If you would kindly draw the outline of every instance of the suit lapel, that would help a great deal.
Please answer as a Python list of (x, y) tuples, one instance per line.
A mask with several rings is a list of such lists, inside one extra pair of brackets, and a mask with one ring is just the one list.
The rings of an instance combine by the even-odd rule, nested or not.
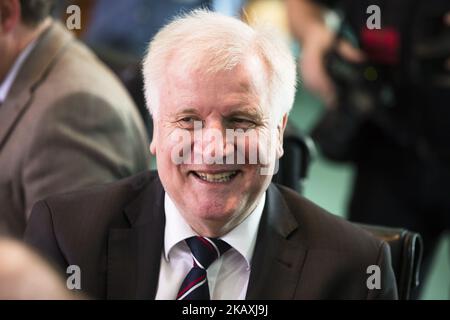
[(297, 241), (289, 241), (289, 236), (298, 230), (299, 226), (297, 221), (290, 211), (280, 193), (274, 185), (270, 185), (267, 194), (267, 198), (264, 211), (261, 220), (258, 232), (257, 242), (251, 265), (251, 271), (248, 289), (246, 298), (251, 300), (258, 299), (292, 299), (298, 284), (307, 252), (307, 248)]
[(57, 23), (53, 23), (40, 37), (37, 41), (36, 45), (27, 58), (19, 71), (6, 100), (0, 109), (0, 149), (1, 149), (11, 132), (31, 103), (32, 101), (33, 93), (48, 73), (57, 56), (63, 51), (62, 49), (73, 39), (71, 35), (63, 31), (61, 26)]
[(165, 220), (164, 211), (164, 193), (160, 180), (156, 178), (147, 185), (136, 199), (125, 208), (124, 213), (130, 225), (129, 228), (110, 229), (108, 244), (107, 289), (107, 299), (155, 299), (159, 275), (160, 262), (163, 245)]

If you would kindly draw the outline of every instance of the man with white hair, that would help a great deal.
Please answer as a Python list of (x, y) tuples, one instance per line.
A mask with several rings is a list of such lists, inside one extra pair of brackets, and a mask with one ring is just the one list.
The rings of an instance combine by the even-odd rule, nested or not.
[[(157, 157), (158, 174), (149, 172), (112, 184), (74, 193), (48, 198), (35, 206), (26, 234), (26, 240), (63, 269), (70, 265), (79, 265), (82, 274), (81, 287), (86, 293), (96, 298), (155, 299), (356, 299), (396, 298), (395, 280), (391, 266), (388, 246), (347, 222), (324, 211), (293, 191), (270, 183), (276, 164), (283, 153), (282, 138), (288, 115), (294, 99), (296, 78), (294, 61), (287, 47), (269, 32), (252, 28), (239, 20), (203, 10), (197, 10), (176, 19), (161, 30), (151, 42), (143, 67), (147, 103), (155, 121), (153, 140), (149, 149)], [(368, 287), (368, 266), (377, 265), (381, 271), (377, 288)]]

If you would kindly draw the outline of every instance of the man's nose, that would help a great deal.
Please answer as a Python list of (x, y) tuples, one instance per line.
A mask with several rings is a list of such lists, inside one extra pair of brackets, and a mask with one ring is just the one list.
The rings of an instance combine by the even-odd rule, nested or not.
[(233, 141), (227, 141), (226, 136), (226, 127), (222, 121), (211, 121), (206, 123), (205, 123), (203, 127), (200, 132), (194, 133), (194, 153), (201, 155), (205, 162), (209, 163), (213, 160), (225, 159), (228, 155), (234, 151), (234, 145)]

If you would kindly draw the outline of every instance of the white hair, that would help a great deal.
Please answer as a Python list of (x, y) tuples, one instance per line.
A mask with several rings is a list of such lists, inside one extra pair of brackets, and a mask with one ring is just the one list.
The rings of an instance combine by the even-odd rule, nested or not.
[[(253, 28), (240, 20), (202, 9), (197, 9), (176, 18), (158, 32), (149, 45), (147, 53), (143, 63), (143, 72), (146, 102), (150, 113), (156, 115), (159, 107), (158, 87), (169, 64), (174, 63), (181, 67), (187, 67), (191, 69), (202, 68), (202, 72), (213, 74), (222, 70), (230, 70), (242, 62), (250, 55), (255, 55), (260, 59), (268, 73), (269, 87), (269, 96), (272, 112), (276, 114), (279, 121), (284, 114), (288, 114), (293, 105), (296, 87), (296, 68), (295, 61), (288, 47), (281, 38), (267, 28)], [(176, 61), (170, 59), (176, 54)]]

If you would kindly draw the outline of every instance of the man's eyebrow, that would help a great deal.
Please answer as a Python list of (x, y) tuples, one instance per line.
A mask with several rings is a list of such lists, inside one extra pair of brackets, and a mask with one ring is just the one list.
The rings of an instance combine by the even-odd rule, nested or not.
[(262, 117), (261, 113), (256, 109), (252, 109), (254, 108), (250, 109), (246, 109), (236, 110), (231, 112), (227, 115), (228, 117), (235, 116), (243, 116), (252, 118), (254, 120), (260, 120)]
[(187, 109), (183, 109), (177, 110), (171, 113), (171, 116), (176, 116), (186, 114), (193, 114), (197, 115), (198, 113), (198, 111), (194, 108), (185, 108)]

